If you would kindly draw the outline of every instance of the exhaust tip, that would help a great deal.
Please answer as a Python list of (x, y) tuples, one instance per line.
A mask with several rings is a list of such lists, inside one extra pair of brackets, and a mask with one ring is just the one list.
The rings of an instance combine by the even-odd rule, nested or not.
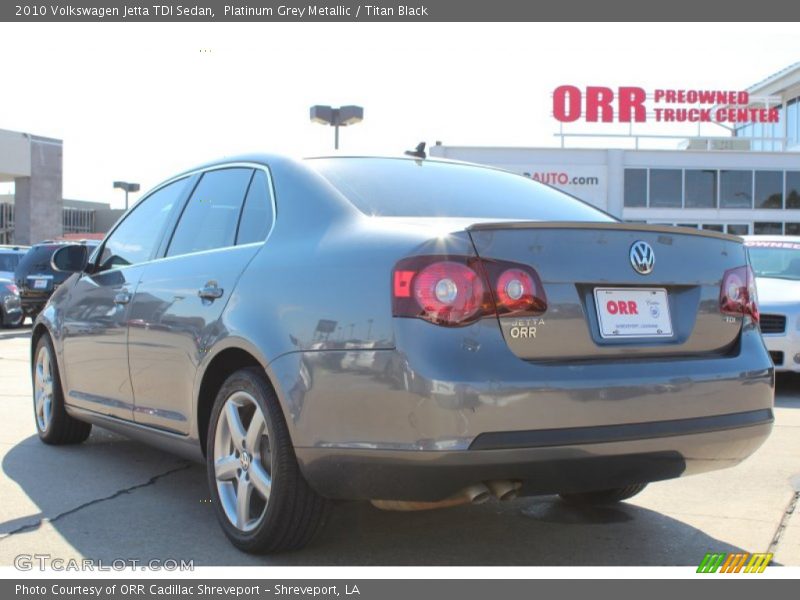
[(491, 493), (500, 501), (504, 502), (512, 500), (518, 497), (522, 482), (509, 480), (494, 480), (492, 481), (486, 482), (486, 484)]
[(489, 489), (483, 484), (479, 483), (470, 486), (464, 490), (465, 495), (469, 498), (469, 502), (473, 504), (482, 504), (489, 500), (491, 494)]

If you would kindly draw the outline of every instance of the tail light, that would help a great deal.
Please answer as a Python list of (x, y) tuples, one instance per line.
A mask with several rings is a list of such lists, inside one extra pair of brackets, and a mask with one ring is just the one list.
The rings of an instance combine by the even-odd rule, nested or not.
[(546, 310), (546, 299), (542, 285), (537, 273), (528, 266), (503, 261), (483, 260), (474, 257), (454, 256), (420, 256), (404, 259), (396, 265), (393, 275), (393, 314), (397, 317), (416, 317), (444, 326), (464, 326), (486, 316), (513, 315), (540, 315)]
[(757, 324), (759, 321), (759, 313), (757, 303), (757, 297), (754, 274), (748, 265), (726, 271), (723, 276), (720, 294), (720, 309), (722, 313), (737, 316), (750, 316)]
[(10, 292), (15, 295), (19, 295), (19, 291), (18, 287), (14, 284), (12, 283), (7, 283), (9, 284), (5, 284), (5, 288)]

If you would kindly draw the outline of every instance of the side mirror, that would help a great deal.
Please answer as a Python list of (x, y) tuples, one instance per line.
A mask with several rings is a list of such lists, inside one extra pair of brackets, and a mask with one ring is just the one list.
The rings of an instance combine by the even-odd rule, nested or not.
[(70, 273), (83, 272), (88, 263), (89, 249), (84, 245), (66, 245), (55, 251), (51, 258), (51, 266), (56, 271)]

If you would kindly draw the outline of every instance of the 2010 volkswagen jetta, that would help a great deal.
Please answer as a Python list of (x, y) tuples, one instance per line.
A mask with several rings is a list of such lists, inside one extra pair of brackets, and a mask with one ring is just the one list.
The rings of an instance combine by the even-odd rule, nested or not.
[(291, 159), (259, 155), (209, 164), (176, 177), (152, 190), (125, 215), (91, 256), (84, 246), (66, 246), (53, 256), (54, 267), (74, 274), (58, 288), (34, 325), (32, 343), (35, 421), (41, 440), (54, 445), (85, 441), (93, 423), (206, 463), (212, 499), (226, 535), (242, 550), (262, 553), (303, 547), (323, 522), (330, 499), (365, 499), (384, 509), (409, 510), (557, 492), (568, 502), (605, 503), (627, 499), (650, 482), (736, 465), (757, 449), (769, 434), (773, 419), (774, 370), (760, 336), (753, 278), (741, 239), (711, 232), (622, 223), (582, 202), (522, 176), (486, 167), (424, 159), (354, 158)]

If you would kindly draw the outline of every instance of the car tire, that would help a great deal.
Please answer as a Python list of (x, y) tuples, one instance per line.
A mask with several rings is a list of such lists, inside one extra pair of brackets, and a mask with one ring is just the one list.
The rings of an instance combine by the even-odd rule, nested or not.
[(39, 437), (45, 444), (56, 445), (78, 444), (86, 440), (91, 432), (91, 424), (80, 421), (67, 414), (64, 405), (64, 400), (56, 357), (49, 335), (45, 334), (39, 338), (33, 357), (32, 370), (34, 418)]
[(324, 523), (330, 503), (311, 489), (300, 471), (279, 402), (263, 371), (257, 368), (244, 368), (228, 377), (218, 392), (210, 419), (206, 445), (207, 471), (212, 502), (223, 530), (233, 545), (245, 552), (259, 554), (295, 550), (304, 547)]
[(565, 493), (559, 494), (560, 498), (565, 502), (569, 504), (584, 506), (595, 506), (612, 504), (626, 500), (640, 493), (647, 486), (646, 482), (641, 484), (634, 484), (619, 488), (580, 493)]

